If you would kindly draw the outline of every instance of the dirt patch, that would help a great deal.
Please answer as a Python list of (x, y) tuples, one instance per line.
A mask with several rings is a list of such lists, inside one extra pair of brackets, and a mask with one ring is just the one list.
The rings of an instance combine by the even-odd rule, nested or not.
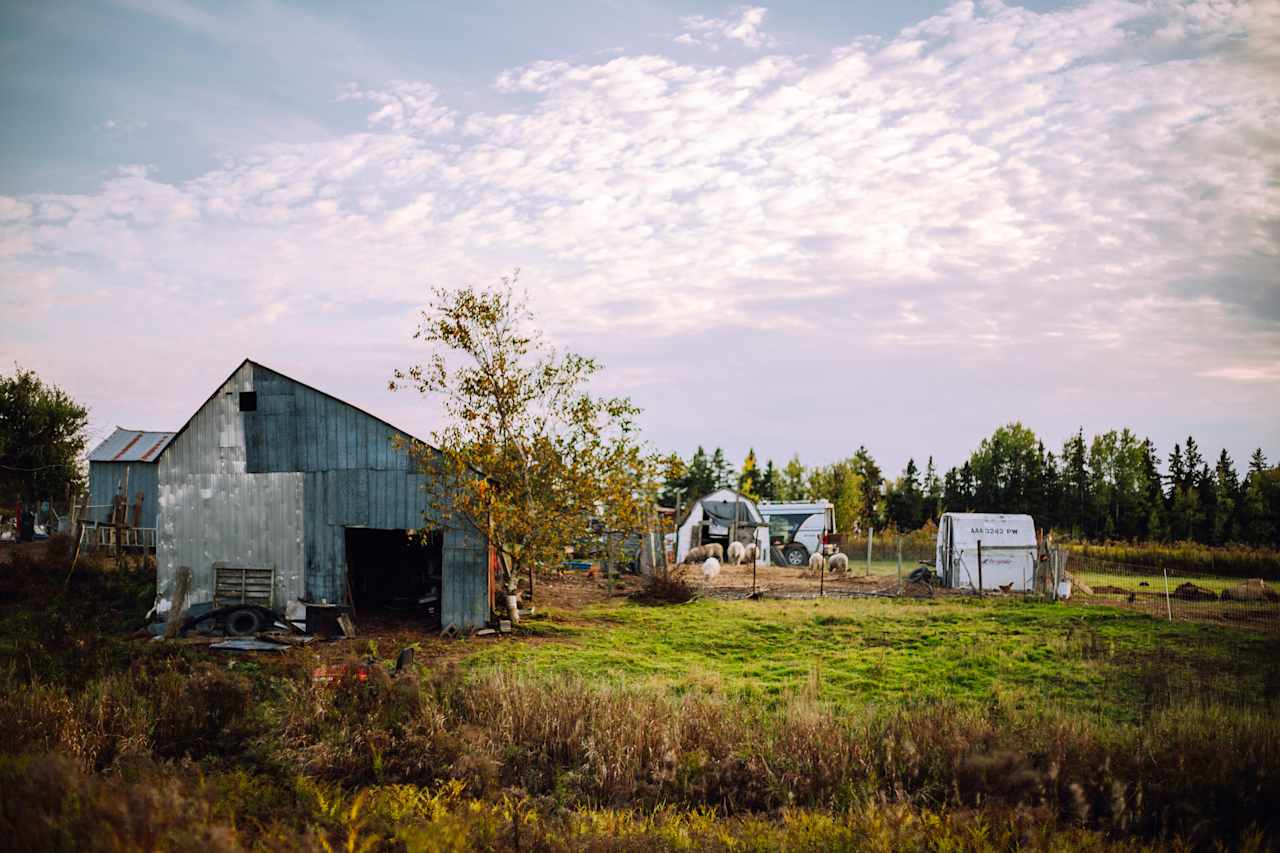
[[(754, 568), (754, 588), (785, 593), (818, 593), (820, 589), (827, 592), (870, 593), (896, 593), (900, 585), (897, 576), (867, 575), (852, 573), (827, 574), (822, 578), (805, 567), (760, 565)], [(723, 565), (717, 577), (704, 579), (700, 565), (686, 567), (692, 582), (713, 593), (734, 590), (750, 591), (753, 587), (753, 567), (749, 565)]]
[[(579, 571), (566, 571), (561, 573), (540, 575), (535, 578), (535, 594), (532, 601), (527, 603), (538, 609), (547, 608), (575, 610), (610, 600), (608, 580)], [(643, 585), (643, 578), (628, 574), (619, 576), (615, 579), (614, 590), (615, 597), (626, 596)]]

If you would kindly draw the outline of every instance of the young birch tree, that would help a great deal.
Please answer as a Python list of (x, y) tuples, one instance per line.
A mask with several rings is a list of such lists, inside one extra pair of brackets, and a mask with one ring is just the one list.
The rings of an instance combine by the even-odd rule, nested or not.
[(640, 441), (635, 419), (639, 411), (628, 399), (594, 396), (586, 386), (601, 366), (592, 359), (552, 348), (531, 325), (532, 317), (523, 299), (516, 296), (514, 275), (492, 290), (469, 287), (436, 290), (414, 337), (435, 348), (428, 362), (395, 372), (390, 388), (407, 388), (442, 397), (446, 425), (431, 434), (432, 447), (418, 443), (407, 448), (421, 470), (435, 480), (432, 524), (446, 525), (463, 519), (489, 538), (496, 551), (505, 593), (516, 596), (520, 578), (528, 575), (532, 588), (534, 568), (559, 565), (568, 546), (586, 533), (590, 518), (604, 516), (614, 529), (640, 527), (651, 508), (655, 485), (655, 461)]

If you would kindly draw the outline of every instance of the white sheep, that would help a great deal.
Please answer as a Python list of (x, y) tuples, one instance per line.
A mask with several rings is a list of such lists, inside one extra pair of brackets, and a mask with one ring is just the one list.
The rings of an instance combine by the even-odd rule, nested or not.
[(809, 562), (809, 570), (812, 572), (819, 573), (825, 570), (827, 561), (825, 557), (819, 553), (815, 553), (811, 555)]
[(720, 572), (721, 565), (719, 560), (714, 557), (708, 557), (702, 564), (702, 572), (705, 580), (710, 580), (716, 577)]
[(831, 573), (846, 572), (849, 570), (849, 560), (847, 555), (842, 553), (836, 553), (829, 558), (828, 563), (828, 569)]
[(743, 542), (735, 541), (729, 544), (727, 553), (729, 562), (733, 564), (741, 564), (744, 550)]
[(757, 546), (753, 543), (744, 545), (740, 557), (737, 562), (740, 564), (749, 564), (754, 565), (757, 560)]

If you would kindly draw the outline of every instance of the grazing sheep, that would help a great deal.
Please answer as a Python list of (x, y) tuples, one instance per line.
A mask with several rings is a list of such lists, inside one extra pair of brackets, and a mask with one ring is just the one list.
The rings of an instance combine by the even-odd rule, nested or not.
[(809, 570), (812, 572), (821, 572), (826, 569), (827, 562), (826, 558), (820, 553), (815, 553), (811, 555), (809, 562)]
[(757, 546), (753, 543), (745, 545), (742, 549), (741, 555), (737, 562), (740, 564), (755, 564), (757, 560)]
[(702, 546), (707, 552), (708, 556), (722, 562), (725, 557), (723, 546), (718, 543), (710, 543)]
[(688, 563), (700, 563), (712, 555), (706, 546), (697, 546), (690, 549), (685, 556), (683, 562)]
[(741, 564), (744, 550), (743, 542), (735, 541), (729, 544), (727, 553), (729, 562), (735, 564)]
[(708, 557), (702, 564), (702, 572), (705, 580), (710, 580), (719, 575), (721, 566), (720, 562), (716, 557)]
[(828, 570), (832, 573), (840, 573), (849, 571), (849, 560), (847, 555), (842, 553), (836, 553), (829, 558), (828, 563)]

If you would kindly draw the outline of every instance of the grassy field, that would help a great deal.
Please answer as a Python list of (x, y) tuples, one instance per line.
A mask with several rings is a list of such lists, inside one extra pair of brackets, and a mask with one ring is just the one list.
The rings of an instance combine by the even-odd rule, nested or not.
[[(567, 610), (541, 605), (515, 636), (451, 641), (403, 632), (270, 655), (220, 656), (197, 645), (130, 639), (154, 595), (148, 571), (88, 562), (64, 586), (65, 565), (5, 565), (0, 573), (0, 832), (15, 849), (68, 850), (205, 849), (316, 850), (1135, 850), (1161, 846), (1271, 850), (1280, 834), (1280, 643), (1276, 634), (1164, 621), (1122, 610), (1001, 600), (699, 601), (663, 606), (595, 595), (595, 602)], [(313, 680), (315, 666), (345, 660), (367, 669), (332, 684)], [(417, 666), (396, 676), (391, 661), (406, 643), (417, 647)]]
[[(1164, 594), (1166, 581), (1164, 575), (1159, 572), (1144, 574), (1140, 572), (1119, 574), (1102, 571), (1083, 570), (1078, 572), (1072, 572), (1073, 577), (1083, 581), (1091, 587), (1102, 586), (1109, 586), (1136, 591)], [(1219, 594), (1224, 590), (1233, 589), (1241, 584), (1241, 579), (1228, 577), (1201, 575), (1184, 575), (1170, 574), (1167, 579), (1168, 589), (1171, 593), (1184, 583), (1191, 583)]]
[(986, 702), (997, 696), (1028, 708), (1044, 703), (1113, 719), (1136, 719), (1174, 693), (1191, 693), (1249, 705), (1264, 705), (1280, 691), (1280, 669), (1273, 662), (1280, 649), (1277, 636), (1185, 623), (1170, 623), (1109, 607), (1076, 607), (1006, 600), (829, 600), (700, 602), (673, 607), (607, 605), (530, 623), (529, 630), (554, 642), (497, 645), (469, 658), (471, 668), (506, 666), (580, 676), (602, 683), (643, 683), (678, 695), (690, 692), (722, 694), (736, 701), (776, 705), (794, 695), (811, 695), (833, 708), (939, 700)]

